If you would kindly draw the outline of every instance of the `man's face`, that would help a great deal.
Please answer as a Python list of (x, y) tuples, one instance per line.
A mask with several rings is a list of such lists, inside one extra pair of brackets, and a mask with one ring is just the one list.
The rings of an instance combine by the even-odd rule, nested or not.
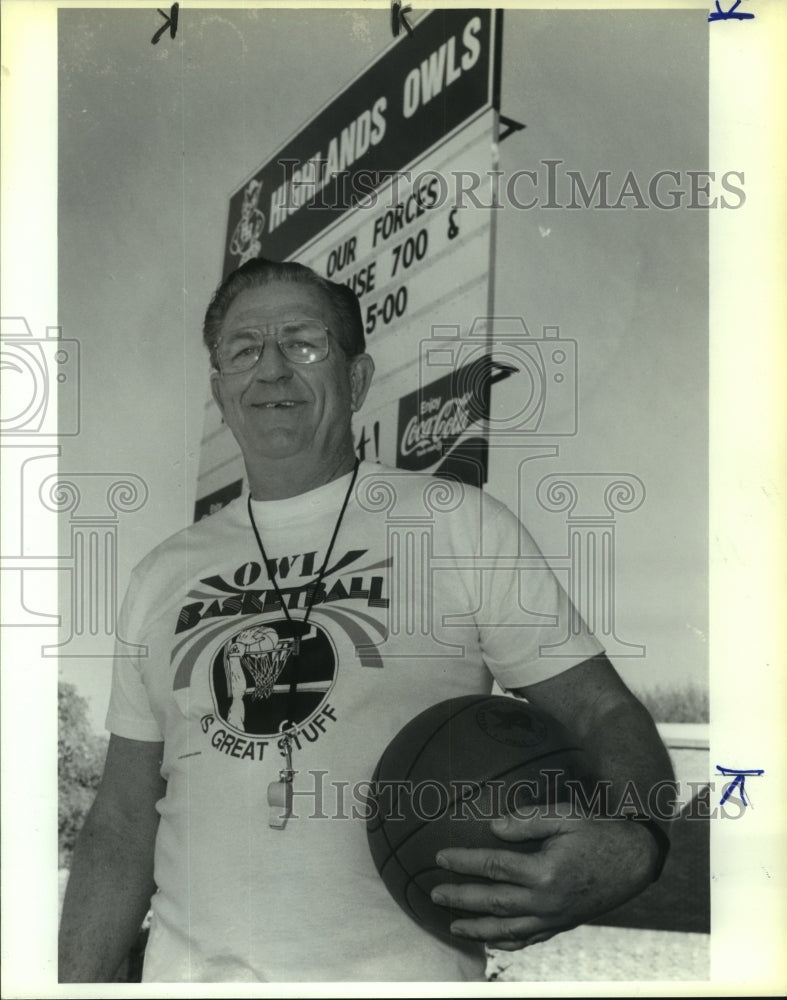
[(342, 332), (338, 330), (328, 299), (320, 289), (310, 285), (275, 281), (240, 293), (229, 308), (219, 336), (219, 346), (231, 334), (248, 329), (263, 331), (286, 320), (310, 318), (322, 322), (331, 333), (328, 358), (310, 365), (294, 364), (286, 359), (272, 336), (266, 336), (263, 353), (255, 367), (246, 372), (225, 375), (212, 373), (213, 394), (226, 422), (237, 439), (246, 460), (301, 457), (305, 460), (338, 456), (347, 445), (351, 414), (361, 406), (371, 379), (371, 359), (364, 355), (350, 362), (342, 347)]

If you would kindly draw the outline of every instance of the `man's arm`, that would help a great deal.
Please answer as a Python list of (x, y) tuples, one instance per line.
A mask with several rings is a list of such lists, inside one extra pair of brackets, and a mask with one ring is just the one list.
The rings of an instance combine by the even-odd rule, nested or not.
[[(673, 773), (669, 757), (650, 714), (628, 689), (606, 656), (601, 654), (543, 682), (515, 690), (513, 694), (523, 697), (555, 718), (576, 736), (583, 747), (593, 773), (611, 782), (610, 805), (614, 807), (633, 787), (646, 812), (651, 791), (661, 782), (673, 780)], [(662, 805), (669, 796), (665, 794), (660, 798)]]
[(77, 842), (62, 913), (59, 942), (59, 982), (107, 982), (112, 980), (134, 941), (156, 888), (153, 879), (153, 852), (159, 817), (154, 805), (166, 792), (166, 783), (160, 773), (163, 743), (131, 740), (111, 735), (102, 782)]
[[(643, 890), (657, 875), (660, 855), (658, 841), (644, 824), (619, 820), (556, 816), (553, 806), (551, 818), (493, 820), (493, 830), (501, 839), (501, 850), (448, 849), (440, 852), (439, 862), (456, 873), (483, 875), (494, 880), (495, 885), (438, 886), (434, 891), (454, 907), (490, 914), (484, 917), (456, 921), (451, 928), (458, 935), (487, 942), (492, 947), (512, 949), (543, 940), (616, 907)], [(584, 747), (590, 767), (597, 777), (610, 782), (609, 806), (614, 812), (622, 802), (627, 811), (650, 811), (651, 791), (662, 786), (658, 807), (662, 815), (670, 810), (672, 770), (669, 758), (650, 715), (629, 691), (605, 656), (600, 655), (545, 681), (513, 691), (562, 722)], [(504, 840), (512, 844), (530, 839), (544, 839), (540, 850), (528, 855), (505, 849)]]

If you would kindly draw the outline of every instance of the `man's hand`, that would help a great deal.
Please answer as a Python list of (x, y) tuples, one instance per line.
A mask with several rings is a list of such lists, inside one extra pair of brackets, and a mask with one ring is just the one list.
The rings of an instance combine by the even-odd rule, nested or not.
[(454, 920), (450, 930), (459, 937), (482, 941), (490, 947), (512, 951), (549, 938), (612, 909), (644, 890), (655, 877), (658, 861), (658, 846), (648, 830), (624, 819), (586, 819), (567, 816), (569, 804), (559, 804), (550, 808), (550, 817), (493, 819), (492, 830), (501, 840), (514, 843), (537, 839), (542, 841), (540, 849), (532, 853), (501, 849), (447, 849), (439, 851), (437, 862), (454, 873), (489, 877), (495, 884), (439, 885), (432, 891), (432, 901), (485, 916)]
[[(432, 899), (468, 913), (468, 917), (455, 919), (451, 929), (457, 936), (484, 942), (492, 947), (511, 950), (542, 941), (615, 908), (643, 890), (658, 874), (662, 858), (654, 836), (644, 825), (624, 819), (580, 818), (569, 815), (570, 804), (552, 804), (547, 815), (532, 818), (512, 817), (492, 821), (492, 831), (502, 840), (500, 849), (446, 849), (439, 852), (437, 860), (454, 873), (488, 877), (494, 884), (436, 885)], [(650, 715), (629, 691), (605, 656), (599, 655), (544, 681), (514, 690), (515, 695), (523, 697), (561, 722), (584, 749), (588, 773), (610, 783), (611, 809), (614, 814), (624, 801), (646, 815), (652, 791), (673, 778), (669, 758)], [(539, 840), (539, 848), (530, 854), (504, 848), (504, 841), (512, 845), (530, 840)]]

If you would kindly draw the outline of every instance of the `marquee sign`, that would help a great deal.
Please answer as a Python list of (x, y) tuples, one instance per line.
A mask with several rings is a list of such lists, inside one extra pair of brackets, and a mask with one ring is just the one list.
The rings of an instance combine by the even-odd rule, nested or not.
[(479, 113), (498, 104), (499, 59), (494, 59), (494, 49), (500, 38), (499, 14), (489, 10), (447, 10), (433, 12), (419, 21), (416, 32), (394, 44), (341, 93), (327, 104), (231, 196), (224, 263), (225, 275), (246, 260), (261, 255), (277, 260), (288, 259), (350, 210), (368, 202), (387, 180), (449, 137)]
[[(404, 36), (322, 109), (232, 195), (225, 243), (224, 274), (258, 255), (277, 260), (296, 259), (333, 280), (349, 284), (360, 298), (368, 349), (377, 366), (372, 391), (354, 426), (358, 456), (408, 468), (413, 459), (402, 455), (397, 431), (401, 405), (424, 383), (445, 375), (445, 367), (429, 368), (434, 323), (477, 332), (491, 313), (491, 253), (494, 240), (494, 154), (499, 86), (500, 11), (456, 10), (436, 11), (420, 19), (412, 37)], [(207, 404), (195, 517), (205, 516), (238, 494), (244, 475), (243, 463), (233, 439), (211, 399)], [(486, 446), (480, 422), (484, 414), (475, 414), (458, 436), (419, 451), (418, 468), (451, 472), (480, 485), (486, 481)], [(472, 451), (470, 463), (444, 463), (449, 446), (455, 456)]]

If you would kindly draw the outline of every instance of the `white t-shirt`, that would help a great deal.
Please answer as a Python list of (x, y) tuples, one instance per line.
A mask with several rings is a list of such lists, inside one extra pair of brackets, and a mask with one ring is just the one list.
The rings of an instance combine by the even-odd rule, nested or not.
[[(292, 499), (252, 504), (265, 549), (296, 627), (286, 620), (249, 522), (246, 496), (167, 540), (143, 560), (133, 573), (118, 627), (121, 639), (147, 647), (147, 655), (116, 659), (107, 728), (121, 737), (164, 742), (162, 773), (168, 784), (156, 843), (153, 918), (144, 971), (145, 981), (451, 981), (483, 978), (484, 952), (477, 946), (453, 947), (429, 935), (396, 906), (376, 871), (367, 845), (364, 803), (375, 765), (389, 741), (416, 713), (449, 697), (490, 692), (493, 676), (507, 689), (544, 680), (602, 651), (582, 624), (527, 531), (503, 504), (469, 486), (363, 463), (321, 586), (316, 592), (306, 635), (297, 637), (311, 584), (322, 564), (351, 476)], [(296, 724), (294, 811), (284, 830), (270, 828), (267, 788), (285, 764), (278, 747), (282, 725), (290, 716)], [(292, 670), (297, 662), (297, 683), (292, 694)]]

